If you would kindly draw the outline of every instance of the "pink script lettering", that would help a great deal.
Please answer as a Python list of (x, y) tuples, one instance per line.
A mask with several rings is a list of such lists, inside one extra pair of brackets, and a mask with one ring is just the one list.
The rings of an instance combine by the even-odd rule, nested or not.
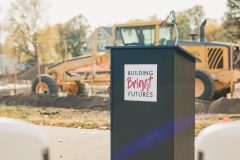
[(132, 89), (130, 88), (137, 89), (141, 89), (141, 91), (146, 91), (144, 90), (149, 91), (151, 88), (151, 82), (153, 79), (152, 75), (151, 77), (150, 75), (149, 78), (141, 80), (140, 81), (137, 77), (137, 79), (133, 79), (132, 77), (128, 77), (127, 79), (128, 85), (128, 89)]

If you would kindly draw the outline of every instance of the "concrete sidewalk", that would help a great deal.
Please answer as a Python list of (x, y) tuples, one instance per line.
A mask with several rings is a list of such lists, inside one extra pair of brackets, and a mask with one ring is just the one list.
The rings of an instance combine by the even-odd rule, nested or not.
[(85, 129), (65, 128), (59, 127), (48, 127), (44, 126), (43, 129), (48, 133), (50, 144), (50, 159), (53, 160), (110, 160), (110, 131), (95, 130)]

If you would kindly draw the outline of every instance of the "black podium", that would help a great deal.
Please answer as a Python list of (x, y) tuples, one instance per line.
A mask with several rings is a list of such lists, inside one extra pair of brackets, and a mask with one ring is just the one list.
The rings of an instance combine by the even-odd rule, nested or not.
[(111, 50), (111, 160), (194, 160), (194, 125), (195, 121), (194, 96), (195, 57), (188, 53), (180, 47), (176, 46), (167, 46), (163, 47), (112, 47)]

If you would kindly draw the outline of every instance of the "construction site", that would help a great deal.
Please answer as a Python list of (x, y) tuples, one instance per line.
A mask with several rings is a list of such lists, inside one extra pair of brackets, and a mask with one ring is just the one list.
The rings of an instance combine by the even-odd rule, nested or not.
[[(240, 113), (240, 109), (239, 105), (240, 100), (238, 97), (240, 92), (238, 82), (240, 74), (239, 65), (240, 50), (238, 44), (227, 44), (219, 42), (207, 42), (205, 38), (205, 33), (204, 28), (207, 22), (205, 19), (200, 26), (200, 37), (199, 41), (194, 40), (190, 41), (175, 40), (176, 36), (174, 27), (163, 21), (158, 21), (123, 24), (119, 24), (109, 28), (104, 27), (96, 29), (92, 37), (92, 44), (89, 54), (71, 59), (66, 59), (58, 64), (44, 65), (35, 65), (21, 72), (3, 76), (1, 76), (1, 95), (0, 99), (2, 104), (6, 105), (15, 106), (52, 107), (74, 109), (82, 109), (91, 110), (94, 108), (109, 112), (110, 106), (110, 51), (104, 48), (110, 46), (165, 46), (172, 45), (176, 43), (197, 57), (195, 81), (195, 110), (197, 114), (235, 114)], [(107, 33), (109, 38), (102, 44), (98, 37)], [(103, 49), (99, 48), (104, 45)], [(108, 125), (111, 123), (108, 120)]]
[[(185, 40), (182, 35), (181, 19), (175, 11), (171, 11), (163, 20), (156, 19), (143, 21), (136, 20), (104, 27), (97, 27), (90, 32), (84, 34), (88, 35), (85, 43), (81, 42), (80, 30), (74, 34), (67, 29), (72, 27), (79, 28), (74, 26), (73, 21), (64, 25), (60, 24), (52, 27), (60, 28), (59, 35), (49, 40), (39, 40), (45, 34), (51, 36), (49, 31), (38, 30), (29, 42), (14, 38), (15, 34), (5, 38), (5, 44), (1, 46), (1, 52), (9, 52), (13, 57), (0, 53), (0, 116), (3, 122), (0, 121), (0, 128), (6, 124), (14, 124), (17, 131), (18, 120), (36, 125), (47, 132), (49, 140), (50, 157), (49, 151), (44, 150), (44, 160), (53, 159), (77, 160), (81, 159), (92, 160), (102, 159), (123, 160), (138, 160), (157, 159), (161, 157), (168, 160), (192, 160), (209, 160), (214, 156), (215, 150), (208, 149), (207, 145), (217, 144), (212, 142), (219, 141), (221, 127), (208, 131), (209, 127), (220, 124), (238, 123), (240, 119), (240, 41), (230, 42), (208, 39), (209, 34), (208, 18), (198, 22), (197, 30), (188, 33), (189, 39)], [(233, 132), (228, 134), (235, 138), (238, 132), (234, 124), (228, 126)], [(211, 134), (216, 131), (217, 136), (207, 141)], [(82, 17), (78, 16), (74, 21), (79, 22)], [(82, 45), (78, 51), (75, 47), (78, 45)], [(5, 124), (5, 118), (11, 120)], [(171, 149), (165, 151), (165, 145)], [(7, 132), (1, 135), (8, 137)], [(163, 150), (158, 155), (158, 149)], [(92, 149), (97, 154), (91, 154)], [(72, 53), (75, 49), (77, 56)], [(21, 31), (21, 24), (17, 30)], [(172, 158), (171, 154), (175, 156), (179, 158)], [(20, 133), (19, 139), (24, 134)], [(50, 54), (45, 50), (51, 50)], [(187, 153), (184, 149), (190, 149)], [(8, 160), (17, 160), (13, 158)], [(19, 145), (23, 142), (19, 141)]]
[[(108, 101), (104, 107), (109, 108), (110, 82), (110, 51), (106, 49), (109, 46), (167, 46), (175, 43), (188, 51), (198, 58), (196, 65), (195, 89), (196, 107), (196, 112), (201, 113), (214, 113), (219, 112), (232, 113), (239, 112), (237, 105), (240, 91), (238, 82), (240, 74), (238, 67), (240, 62), (240, 50), (238, 44), (229, 44), (218, 42), (210, 42), (206, 41), (204, 28), (208, 20), (204, 20), (200, 27), (200, 37), (199, 41), (193, 40), (192, 41), (174, 40), (175, 33), (174, 32), (174, 27), (166, 24), (166, 22), (162, 21), (143, 22), (139, 23), (121, 24), (108, 28), (108, 33), (111, 29), (111, 35), (103, 45), (100, 40), (99, 36), (106, 34), (106, 27), (96, 29), (92, 37), (92, 45), (89, 54), (71, 59), (66, 59), (58, 64), (42, 65), (38, 64), (19, 72), (1, 76), (1, 99), (4, 104), (13, 104), (46, 107), (51, 106), (73, 108), (82, 104), (87, 107), (90, 102), (90, 109), (93, 104), (89, 99), (95, 100), (94, 96), (103, 101)], [(64, 99), (65, 103), (58, 106), (58, 97)], [(82, 100), (68, 101), (68, 95)], [(45, 97), (49, 98), (43, 98), (39, 101), (35, 101), (36, 97)], [(103, 50), (98, 48), (104, 45)], [(96, 102), (95, 106), (99, 106)]]

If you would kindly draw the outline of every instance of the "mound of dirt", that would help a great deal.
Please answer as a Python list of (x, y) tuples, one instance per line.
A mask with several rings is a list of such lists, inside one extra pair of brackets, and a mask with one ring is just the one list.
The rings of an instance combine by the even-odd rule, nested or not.
[(211, 105), (209, 107), (209, 113), (226, 113), (231, 114), (240, 113), (240, 99), (233, 99), (221, 98), (211, 103)]
[[(14, 105), (24, 106), (43, 107), (54, 107), (65, 108), (86, 109), (107, 110), (111, 109), (110, 108), (110, 98), (98, 97), (99, 96), (93, 97), (69, 96), (65, 97), (59, 97), (56, 95), (49, 95), (27, 94), (23, 94), (25, 95), (9, 96), (0, 96), (0, 103), (3, 104), (11, 106)], [(207, 101), (200, 100), (196, 100), (195, 103), (195, 112), (198, 113), (222, 113), (231, 114), (240, 113), (240, 99), (231, 99), (221, 98), (211, 103)]]
[(198, 99), (195, 99), (195, 113), (208, 113), (209, 110), (210, 102)]
[[(20, 73), (19, 72), (18, 79), (21, 80), (32, 80), (36, 78), (38, 74), (38, 66), (36, 65), (32, 66), (34, 67), (29, 68), (24, 71)], [(40, 69), (41, 74), (43, 74), (46, 66), (48, 65), (42, 65), (41, 64)]]
[(110, 103), (109, 102), (109, 98), (97, 97), (85, 97), (75, 96), (59, 97), (55, 95), (43, 95), (33, 94), (30, 94), (26, 95), (8, 96), (4, 96), (0, 97), (0, 102), (1, 104), (10, 105), (20, 105), (38, 107), (52, 107), (71, 108), (81, 109), (88, 108), (96, 108), (100, 109), (109, 110)]
[[(20, 80), (31, 80), (31, 81), (37, 77), (38, 73), (38, 69), (37, 65), (32, 66), (31, 68), (27, 68), (27, 69), (19, 73), (18, 72), (17, 78), (18, 82)], [(13, 82), (14, 80), (14, 74), (10, 74), (8, 75), (0, 75), (0, 81), (2, 81)], [(44, 74), (45, 68), (48, 65), (42, 65), (41, 64), (40, 69), (41, 74)]]

